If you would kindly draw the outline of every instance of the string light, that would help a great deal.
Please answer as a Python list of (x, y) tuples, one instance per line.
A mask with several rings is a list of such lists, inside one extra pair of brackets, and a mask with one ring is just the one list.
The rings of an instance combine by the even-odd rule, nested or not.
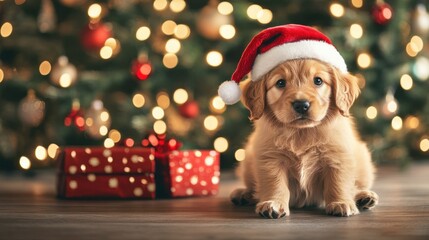
[(107, 111), (103, 111), (102, 113), (101, 111), (100, 118), (103, 122), (104, 122), (108, 121), (110, 117), (108, 112)]
[(223, 15), (230, 15), (233, 11), (233, 5), (230, 3), (225, 1), (220, 3), (219, 3), (217, 7), (218, 12)]
[(46, 148), (45, 148), (42, 146), (37, 146), (35, 150), (35, 155), (36, 159), (40, 160), (41, 161), (45, 160), (47, 157), (47, 152)]
[(416, 60), (416, 61), (413, 66), (413, 71), (416, 76), (421, 80), (423, 81), (428, 79), (429, 77), (429, 67), (428, 69), (429, 64), (429, 60), (425, 57), (418, 57)]
[(166, 53), (163, 58), (163, 65), (167, 68), (171, 69), (177, 66), (178, 62), (178, 56), (173, 53)]
[(148, 39), (150, 37), (151, 33), (151, 31), (149, 27), (145, 26), (142, 26), (138, 28), (136, 32), (136, 39), (140, 41), (144, 41)]
[(215, 67), (216, 67), (222, 64), (223, 58), (222, 54), (220, 52), (216, 51), (210, 51), (206, 56), (206, 60), (209, 65)]
[(425, 152), (429, 151), (429, 139), (425, 138), (421, 140), (419, 145), (421, 150), (421, 151)]
[(405, 120), (405, 126), (410, 129), (416, 129), (418, 128), (420, 124), (420, 120), (417, 117), (413, 116), (408, 116)]
[(401, 87), (405, 90), (410, 90), (412, 88), (413, 84), (413, 80), (410, 75), (406, 74), (403, 74), (400, 79), (400, 83)]
[(400, 130), (402, 129), (403, 123), (402, 118), (398, 116), (396, 116), (392, 119), (391, 124), (392, 128), (395, 130)]
[(164, 34), (169, 35), (173, 35), (175, 31), (175, 29), (177, 25), (174, 21), (170, 20), (165, 21), (161, 26), (161, 29)]
[(100, 50), (100, 57), (103, 59), (108, 59), (112, 57), (113, 53), (113, 49), (109, 46), (103, 46)]
[(234, 154), (236, 161), (243, 161), (245, 158), (245, 150), (243, 149), (240, 149), (236, 150)]
[(235, 36), (236, 32), (236, 30), (234, 26), (229, 24), (225, 24), (227, 25), (223, 25), (219, 28), (219, 32), (222, 38), (223, 37), (225, 39), (231, 39)]
[(48, 75), (51, 71), (52, 68), (50, 62), (48, 61), (43, 61), (39, 66), (39, 70), (40, 74), (44, 76)]
[(209, 107), (212, 112), (217, 113), (223, 113), (226, 109), (226, 105), (224, 101), (218, 96), (214, 96), (210, 102), (210, 106)]
[(115, 143), (119, 142), (121, 139), (121, 134), (118, 130), (114, 129), (113, 129), (109, 131), (108, 137)]
[(103, 144), (105, 148), (110, 148), (114, 147), (115, 143), (114, 142), (111, 138), (107, 138), (104, 140), (104, 144)]
[(5, 38), (10, 36), (11, 35), (13, 31), (13, 27), (11, 23), (10, 22), (6, 22), (1, 26), (0, 31), (0, 35)]
[(159, 120), (154, 123), (153, 128), (155, 132), (155, 133), (160, 134), (164, 134), (166, 132), (167, 128), (166, 123), (164, 121), (160, 120)]
[(132, 99), (132, 101), (133, 105), (137, 108), (140, 108), (144, 106), (145, 102), (145, 98), (144, 98), (143, 94), (139, 93), (135, 93)]
[(26, 157), (25, 156), (21, 156), (19, 161), (20, 167), (25, 170), (26, 170), (30, 169), (31, 165), (31, 161)]
[(59, 81), (59, 85), (64, 88), (66, 88), (70, 86), (71, 86), (72, 82), (72, 79), (70, 74), (68, 73), (63, 73), (60, 77)]
[(178, 103), (176, 104), (181, 104), (185, 103), (188, 99), (188, 94), (186, 90), (181, 88), (177, 89), (173, 94), (173, 98), (174, 102)]
[(258, 13), (262, 10), (262, 7), (256, 4), (254, 4), (250, 5), (247, 9), (247, 14), (250, 19), (252, 19), (256, 20), (257, 18)]
[(271, 22), (273, 17), (273, 16), (272, 12), (268, 9), (261, 9), (257, 14), (257, 20), (262, 24), (267, 24)]
[(172, 11), (176, 13), (180, 12), (184, 10), (186, 6), (186, 2), (183, 0), (172, 0), (170, 4), (170, 8)]
[(330, 11), (333, 16), (338, 18), (343, 16), (345, 11), (344, 12), (344, 8), (341, 4), (337, 3), (334, 3), (330, 5)]
[(161, 107), (157, 106), (153, 108), (152, 111), (152, 115), (155, 119), (159, 120), (163, 118), (164, 116), (164, 111)]
[(51, 158), (55, 158), (58, 150), (59, 148), (59, 146), (57, 144), (53, 143), (52, 143), (48, 146), (47, 150), (48, 156)]
[(219, 137), (215, 139), (214, 144), (214, 149), (219, 152), (221, 153), (226, 151), (228, 149), (229, 145), (229, 144), (226, 138), (222, 137)]
[(218, 120), (215, 116), (211, 115), (207, 116), (204, 120), (204, 126), (207, 130), (212, 131), (216, 130), (217, 129), (219, 125), (219, 121)]
[(367, 53), (360, 53), (357, 58), (357, 62), (359, 66), (359, 67), (364, 68), (364, 69), (369, 67), (371, 65), (372, 59), (371, 61), (371, 56)]
[(417, 52), (417, 53), (423, 50), (424, 44), (424, 43), (421, 37), (420, 37), (416, 35), (414, 35), (411, 39), (409, 43), (411, 48), (413, 49), (413, 51)]
[(374, 119), (376, 118), (378, 113), (377, 109), (373, 106), (369, 106), (371, 107), (368, 107), (366, 111), (366, 115), (368, 119)]
[(174, 35), (178, 38), (180, 39), (184, 39), (188, 38), (191, 32), (190, 28), (187, 25), (183, 24), (178, 24), (175, 29), (174, 31)]
[(163, 109), (167, 109), (170, 105), (170, 99), (167, 93), (165, 92), (159, 92), (157, 95), (156, 100), (158, 105)]
[(363, 35), (363, 29), (361, 25), (357, 24), (352, 24), (350, 28), (350, 34), (353, 38), (358, 39), (360, 39)]
[(99, 131), (100, 135), (103, 136), (107, 135), (108, 131), (108, 128), (105, 126), (100, 126)]
[(155, 0), (153, 4), (154, 9), (158, 11), (162, 11), (163, 10), (167, 7), (168, 3), (167, 0)]
[(363, 5), (363, 0), (351, 0), (352, 5), (356, 8), (361, 8)]
[(89, 17), (93, 19), (98, 18), (100, 17), (102, 10), (102, 8), (100, 4), (96, 3), (95, 3), (91, 5), (90, 5), (88, 9), (88, 13), (87, 11)]
[(174, 38), (171, 38), (166, 42), (165, 49), (168, 53), (176, 53), (180, 51), (181, 47), (180, 41)]

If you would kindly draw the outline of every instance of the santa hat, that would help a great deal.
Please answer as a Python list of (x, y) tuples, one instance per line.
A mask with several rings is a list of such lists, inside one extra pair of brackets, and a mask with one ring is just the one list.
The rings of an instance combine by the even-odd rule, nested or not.
[(253, 38), (244, 51), (232, 76), (231, 80), (223, 82), (219, 87), (218, 94), (226, 104), (232, 105), (240, 100), (241, 91), (238, 85), (242, 78), (250, 72), (252, 81), (258, 81), (263, 75), (267, 73), (278, 65), (288, 60), (299, 59), (316, 59), (332, 65), (342, 72), (347, 72), (347, 67), (343, 58), (333, 45), (330, 39), (322, 33), (315, 29), (307, 26), (294, 24), (290, 24), (269, 28), (264, 30), (259, 33)]

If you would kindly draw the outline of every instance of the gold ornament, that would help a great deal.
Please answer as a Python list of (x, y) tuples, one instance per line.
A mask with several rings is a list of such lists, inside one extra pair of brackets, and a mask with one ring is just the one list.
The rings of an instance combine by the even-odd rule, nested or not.
[(58, 86), (65, 88), (72, 86), (75, 82), (77, 78), (77, 70), (75, 66), (73, 64), (69, 63), (68, 58), (64, 56), (58, 57), (58, 61), (54, 66), (50, 75), (51, 82)]
[(44, 117), (45, 111), (45, 103), (36, 97), (34, 90), (29, 90), (27, 95), (20, 103), (18, 108), (18, 112), (20, 120), (26, 125), (34, 127), (39, 126), (42, 121)]
[(231, 25), (233, 21), (232, 17), (229, 15), (222, 15), (217, 9), (217, 5), (215, 1), (211, 1), (209, 5), (205, 6), (201, 11), (197, 17), (197, 23), (196, 23), (198, 31), (205, 37), (211, 39), (217, 39), (221, 38), (220, 31), (221, 26), (226, 25)]
[(110, 116), (108, 112), (104, 107), (103, 101), (99, 100), (94, 100), (91, 105), (90, 109), (86, 112), (85, 117), (86, 121), (85, 127), (85, 131), (92, 137), (96, 139), (98, 139), (104, 136), (106, 136), (111, 125), (111, 121)]

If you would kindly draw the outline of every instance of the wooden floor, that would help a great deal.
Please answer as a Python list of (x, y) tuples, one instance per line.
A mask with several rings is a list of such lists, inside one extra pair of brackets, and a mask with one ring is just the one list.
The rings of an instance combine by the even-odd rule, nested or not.
[(380, 195), (380, 205), (374, 210), (348, 218), (326, 216), (323, 210), (317, 209), (293, 210), (289, 218), (278, 220), (263, 219), (254, 214), (253, 207), (234, 207), (227, 198), (230, 191), (240, 184), (231, 178), (232, 174), (224, 174), (221, 183), (220, 193), (217, 197), (146, 201), (113, 200), (103, 201), (86, 201), (59, 200), (54, 197), (54, 172), (43, 173), (32, 179), (15, 176), (0, 175), (0, 239), (113, 239), (372, 239), (429, 239), (429, 164), (412, 166), (404, 172), (390, 168), (381, 168), (374, 190)]

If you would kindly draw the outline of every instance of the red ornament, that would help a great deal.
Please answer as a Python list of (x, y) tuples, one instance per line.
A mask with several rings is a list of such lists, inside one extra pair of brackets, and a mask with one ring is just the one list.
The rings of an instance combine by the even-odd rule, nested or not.
[(112, 36), (111, 28), (106, 24), (99, 23), (94, 25), (92, 24), (87, 25), (83, 30), (81, 36), (81, 42), (82, 44), (87, 50), (96, 51), (100, 50), (104, 45), (106, 40)]
[(65, 117), (64, 121), (64, 125), (67, 126), (75, 126), (79, 131), (83, 131), (85, 128), (85, 120), (83, 116), (83, 114), (80, 108), (79, 102), (74, 100), (72, 108), (69, 114)]
[(179, 107), (179, 111), (182, 116), (186, 118), (194, 118), (198, 116), (199, 114), (199, 107), (197, 102), (195, 101), (188, 101)]
[(132, 71), (133, 73), (138, 79), (143, 81), (147, 79), (151, 73), (152, 71), (152, 66), (150, 62), (145, 60), (146, 61), (141, 61), (137, 60), (133, 62), (132, 67)]
[(379, 3), (378, 3), (373, 7), (372, 11), (372, 15), (373, 19), (377, 24), (382, 25), (389, 23), (393, 16), (393, 11), (392, 7), (388, 4), (383, 2)]

